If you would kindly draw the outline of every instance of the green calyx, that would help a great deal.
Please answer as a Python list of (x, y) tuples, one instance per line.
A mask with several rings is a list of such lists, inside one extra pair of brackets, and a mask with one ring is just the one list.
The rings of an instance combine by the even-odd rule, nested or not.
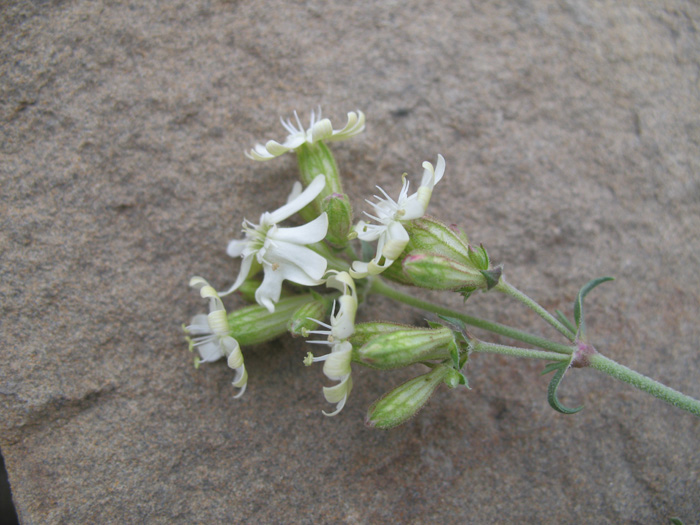
[(454, 341), (453, 331), (446, 327), (434, 328), (414, 328), (405, 328), (371, 337), (368, 341), (353, 352), (353, 360), (370, 367), (381, 369), (394, 369), (425, 361), (451, 358), (451, 350), (450, 346)]
[(334, 158), (330, 150), (323, 142), (319, 141), (313, 144), (305, 143), (296, 150), (300, 178), (305, 188), (319, 175), (324, 175), (326, 180), (325, 186), (321, 193), (307, 206), (300, 212), (301, 216), (308, 221), (312, 220), (322, 213), (322, 201), (333, 194), (344, 194), (337, 166)]
[(310, 293), (302, 295), (283, 298), (275, 305), (275, 311), (271, 313), (263, 306), (257, 304), (244, 307), (229, 313), (227, 317), (231, 336), (235, 338), (241, 346), (254, 345), (272, 340), (286, 332), (291, 318), (298, 309), (314, 300)]

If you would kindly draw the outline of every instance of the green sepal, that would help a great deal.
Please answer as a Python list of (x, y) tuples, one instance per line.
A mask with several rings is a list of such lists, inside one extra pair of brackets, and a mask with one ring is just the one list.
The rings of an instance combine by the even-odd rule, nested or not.
[(501, 277), (503, 269), (501, 265), (491, 270), (479, 270), (486, 280), (487, 287), (487, 291), (495, 287), (498, 283)]
[(472, 265), (465, 265), (456, 260), (435, 253), (423, 252), (412, 252), (403, 259), (402, 264), (404, 274), (413, 285), (424, 288), (436, 290), (461, 290), (465, 288), (472, 289), (482, 289), (487, 287), (488, 283), (482, 271), (474, 269)]
[(274, 312), (269, 312), (266, 307), (256, 304), (241, 308), (228, 313), (227, 317), (230, 333), (241, 346), (253, 345), (269, 341), (281, 335), (287, 331), (287, 325), (294, 312), (303, 305), (314, 299), (308, 294), (283, 298), (276, 304)]
[(586, 295), (593, 289), (601, 283), (614, 280), (614, 277), (602, 277), (590, 281), (582, 287), (577, 296), (574, 305), (574, 318), (577, 329), (577, 333), (576, 335), (578, 340), (585, 341), (585, 324), (583, 306), (583, 301)]
[(468, 255), (469, 259), (474, 265), (477, 269), (482, 270), (488, 270), (490, 266), (490, 259), (486, 250), (482, 244), (475, 250), (470, 244), (468, 247)]
[(436, 329), (413, 327), (409, 327), (372, 337), (362, 346), (353, 348), (353, 361), (376, 369), (391, 369), (403, 367), (424, 361), (449, 359), (451, 350), (450, 345), (454, 340), (453, 332), (449, 327), (441, 326)]
[(455, 318), (438, 314), (438, 317), (450, 325), (455, 332), (458, 333), (467, 345), (472, 345), (472, 338), (467, 329), (466, 324), (462, 320)]
[(573, 409), (568, 408), (562, 405), (557, 396), (557, 390), (565, 374), (569, 367), (569, 363), (565, 362), (556, 363), (557, 367), (552, 367), (553, 363), (547, 366), (546, 369), (551, 367), (550, 371), (556, 370), (556, 372), (548, 386), (548, 402), (553, 409), (563, 414), (573, 414), (578, 412), (583, 409), (583, 405)]
[(410, 380), (387, 393), (371, 405), (365, 419), (365, 426), (382, 429), (391, 429), (405, 422), (414, 416), (427, 402), (437, 388), (454, 369), (443, 365), (438, 365), (429, 372)]
[(334, 193), (323, 199), (321, 203), (321, 210), (327, 213), (328, 221), (328, 229), (325, 241), (332, 245), (336, 249), (341, 249), (347, 245), (348, 241), (348, 235), (351, 231), (353, 226), (353, 211), (348, 196), (345, 194)]
[(448, 346), (449, 351), (453, 366), (455, 370), (460, 370), (460, 358), (459, 349), (457, 343), (453, 340)]
[(555, 312), (557, 318), (566, 328), (570, 330), (571, 333), (576, 333), (576, 328), (574, 324), (567, 318), (563, 312), (557, 309)]
[(377, 336), (410, 328), (409, 325), (387, 322), (369, 322), (367, 323), (359, 323), (355, 325), (355, 332), (348, 339), (354, 347), (358, 348), (364, 345), (371, 339)]
[(311, 290), (312, 300), (302, 305), (294, 311), (287, 323), (287, 329), (293, 337), (302, 336), (306, 337), (309, 331), (317, 329), (318, 325), (317, 320), (325, 319), (329, 315), (332, 304), (330, 296), (323, 296)]
[(457, 370), (451, 370), (445, 378), (443, 382), (450, 388), (454, 388), (460, 385), (464, 385), (469, 388), (467, 379), (461, 371)]
[(312, 144), (306, 143), (296, 149), (298, 167), (302, 183), (305, 188), (320, 174), (325, 176), (326, 184), (320, 194), (308, 205), (300, 211), (300, 215), (307, 221), (311, 221), (321, 214), (321, 202), (327, 197), (335, 193), (342, 194), (343, 192), (338, 170), (335, 160), (330, 150), (321, 140)]

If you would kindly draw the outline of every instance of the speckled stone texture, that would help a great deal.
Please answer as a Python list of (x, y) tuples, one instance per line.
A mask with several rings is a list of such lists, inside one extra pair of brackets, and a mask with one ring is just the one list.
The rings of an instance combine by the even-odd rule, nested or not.
[[(441, 388), (417, 417), (392, 432), (364, 428), (364, 410), (382, 393), (419, 372), (418, 368), (384, 373), (354, 367), (354, 392), (341, 416), (325, 419), (321, 368), (301, 365), (309, 346), (287, 337), (245, 352), (250, 378), (245, 397), (233, 401), (232, 374), (223, 362), (195, 370), (179, 325), (205, 306), (186, 283), (196, 273), (223, 287), (234, 279), (237, 266), (223, 253), (228, 240), (239, 235), (240, 223), (282, 203), (296, 174), (293, 155), (257, 165), (242, 154), (257, 141), (285, 137), (277, 117), (321, 106), (335, 123), (357, 108), (367, 113), (367, 132), (332, 148), (357, 211), (376, 184), (396, 193), (402, 172), (419, 175), (421, 162), (444, 154), (448, 171), (433, 195), (432, 214), (465, 227), (472, 241), (483, 242), (512, 282), (548, 308), (569, 310), (578, 288), (594, 276), (617, 276), (589, 296), (587, 318), (593, 344), (606, 355), (700, 398), (700, 116), (700, 7), (695, 2), (455, 2), (450, 1), (278, 2), (192, 1), (104, 2), (15, 2), (0, 8), (0, 174), (0, 281), (2, 361), (0, 368), (0, 442), (21, 523), (37, 523), (666, 523), (672, 515), (694, 524), (700, 517), (700, 420), (591, 370), (575, 370), (564, 379), (561, 401), (586, 408), (573, 417), (549, 409), (541, 363), (478, 355), (467, 368), (472, 391)], [(462, 307), (459, 297), (429, 295), (473, 314), (557, 338), (536, 316), (508, 298), (479, 294)], [(422, 313), (372, 296), (359, 318), (422, 322)]]

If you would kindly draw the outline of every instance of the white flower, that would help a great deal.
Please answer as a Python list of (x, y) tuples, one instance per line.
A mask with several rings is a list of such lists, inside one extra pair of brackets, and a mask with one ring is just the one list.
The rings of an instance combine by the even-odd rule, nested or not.
[(296, 149), (307, 143), (311, 144), (321, 141), (338, 141), (347, 139), (362, 132), (365, 126), (365, 115), (360, 111), (347, 113), (347, 122), (344, 128), (335, 131), (329, 119), (321, 117), (321, 111), (319, 107), (318, 114), (311, 110), (310, 127), (305, 130), (296, 112), (294, 114), (296, 125), (290, 120), (279, 119), (289, 134), (285, 141), (281, 144), (273, 140), (268, 141), (265, 145), (259, 143), (251, 150), (245, 152), (246, 156), (254, 160), (263, 161), (277, 157), (288, 151)]
[(323, 240), (327, 234), (328, 220), (325, 212), (311, 222), (299, 227), (281, 228), (276, 225), (305, 207), (322, 191), (325, 185), (325, 177), (319, 174), (303, 192), (299, 183), (295, 184), (287, 203), (276, 211), (263, 213), (257, 225), (245, 220), (242, 224), (246, 239), (230, 241), (227, 248), (228, 256), (243, 258), (239, 274), (233, 285), (221, 295), (226, 295), (238, 289), (248, 276), (254, 260), (263, 266), (264, 276), (262, 283), (255, 292), (256, 301), (271, 312), (275, 309), (274, 304), (279, 300), (283, 281), (287, 280), (306, 286), (320, 285), (327, 266), (327, 259), (305, 246)]
[(190, 286), (199, 289), (201, 297), (209, 300), (210, 313), (197, 315), (193, 317), (191, 324), (185, 328), (186, 333), (194, 335), (192, 339), (188, 338), (190, 349), (197, 348), (201, 358), (195, 360), (195, 366), (198, 367), (200, 363), (213, 362), (225, 356), (229, 367), (236, 371), (232, 386), (242, 389), (234, 398), (240, 397), (245, 391), (247, 383), (247, 372), (244, 365), (243, 356), (238, 343), (230, 334), (226, 312), (218, 293), (211, 287), (207, 281), (200, 277), (193, 277), (190, 281)]
[(331, 353), (315, 358), (310, 351), (303, 362), (308, 366), (314, 362), (325, 361), (323, 371), (328, 378), (340, 382), (332, 387), (323, 387), (323, 391), (326, 401), (336, 404), (336, 410), (330, 413), (323, 411), (324, 415), (329, 416), (337, 415), (343, 408), (352, 389), (351, 367), (352, 353), (352, 344), (347, 340), (354, 332), (354, 322), (358, 304), (354, 282), (347, 272), (338, 272), (327, 279), (327, 286), (341, 290), (343, 294), (337, 300), (338, 308), (333, 308), (334, 312), (331, 316), (330, 325), (314, 320), (328, 329), (311, 331), (308, 333), (326, 335), (328, 339), (319, 341), (309, 341), (309, 343), (322, 344), (331, 346)]
[(409, 183), (404, 173), (402, 189), (397, 200), (392, 200), (383, 189), (377, 186), (384, 197), (375, 195), (376, 203), (366, 200), (374, 209), (376, 215), (364, 213), (379, 224), (370, 224), (360, 220), (355, 227), (358, 239), (369, 242), (378, 241), (376, 255), (370, 262), (354, 261), (349, 274), (354, 278), (360, 278), (381, 273), (397, 259), (404, 249), (409, 239), (408, 233), (401, 222), (417, 219), (424, 215), (430, 200), (434, 186), (441, 180), (445, 169), (445, 162), (442, 156), (438, 154), (436, 167), (426, 161), (422, 164), (424, 170), (421, 184), (416, 193), (408, 196)]

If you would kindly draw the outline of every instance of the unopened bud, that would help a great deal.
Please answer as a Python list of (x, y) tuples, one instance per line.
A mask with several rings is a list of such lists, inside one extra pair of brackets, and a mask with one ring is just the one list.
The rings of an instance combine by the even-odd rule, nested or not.
[(321, 210), (327, 213), (329, 224), (327, 235), (325, 239), (328, 242), (335, 248), (341, 249), (348, 244), (348, 234), (352, 231), (353, 225), (353, 211), (347, 195), (338, 193), (334, 193), (323, 199), (321, 206)]
[(393, 265), (383, 272), (383, 277), (396, 282), (409, 285), (414, 284), (410, 278), (405, 275), (401, 264), (402, 260), (410, 255), (425, 254), (431, 254), (440, 255), (467, 266), (474, 266), (469, 256), (469, 247), (466, 235), (453, 225), (447, 225), (436, 219), (428, 216), (405, 223), (404, 227), (409, 235), (409, 241), (405, 247), (402, 254)]
[(304, 305), (315, 300), (310, 294), (284, 298), (275, 304), (275, 312), (269, 312), (266, 307), (256, 304), (241, 308), (228, 314), (228, 326), (231, 333), (242, 347), (272, 340), (286, 332), (290, 319), (297, 310)]
[(446, 327), (434, 328), (436, 329), (414, 327), (383, 334), (374, 337), (355, 351), (353, 356), (354, 360), (371, 367), (382, 369), (392, 369), (406, 366), (423, 361), (439, 359), (445, 359), (450, 357), (450, 345), (454, 339), (454, 332)]
[(289, 319), (287, 325), (287, 329), (293, 337), (300, 336), (306, 337), (309, 331), (314, 330), (319, 326), (317, 320), (325, 319), (329, 313), (332, 304), (331, 300), (319, 296), (318, 297), (299, 307), (292, 315)]
[(470, 265), (469, 266), (443, 256), (431, 254), (410, 255), (404, 259), (402, 264), (404, 272), (413, 285), (434, 290), (486, 289), (488, 285), (487, 280), (481, 272)]
[(439, 365), (426, 374), (414, 378), (394, 389), (372, 404), (368, 411), (365, 420), (366, 426), (382, 429), (391, 429), (403, 423), (415, 415), (426, 403), (440, 384), (456, 371), (451, 367)]

